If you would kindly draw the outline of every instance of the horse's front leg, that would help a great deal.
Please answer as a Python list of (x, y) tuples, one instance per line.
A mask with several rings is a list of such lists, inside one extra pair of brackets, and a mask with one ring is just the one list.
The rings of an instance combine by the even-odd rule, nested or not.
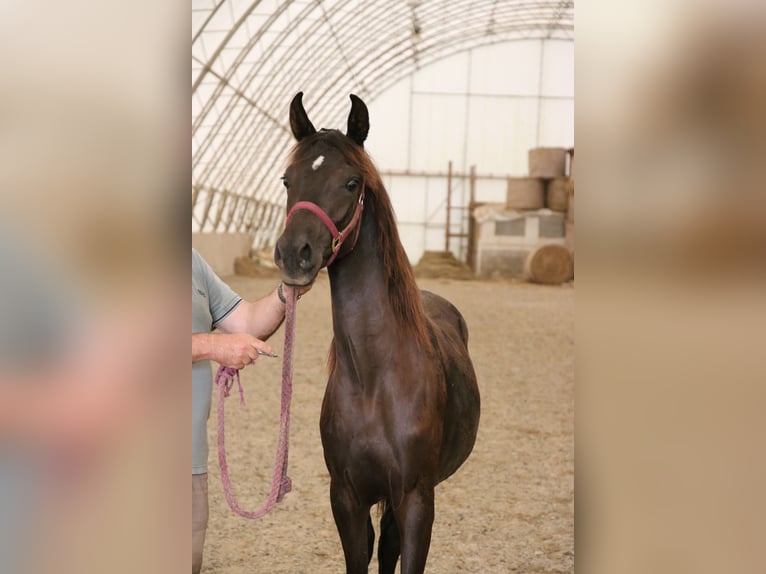
[(370, 556), (368, 534), (369, 508), (362, 505), (357, 501), (349, 487), (332, 478), (330, 488), (331, 508), (341, 541), (345, 559), (347, 574), (366, 574), (368, 570), (368, 564)]
[(401, 574), (423, 574), (429, 549), (434, 515), (434, 491), (433, 487), (416, 486), (413, 490), (405, 494), (401, 503), (394, 511), (399, 526), (401, 545)]

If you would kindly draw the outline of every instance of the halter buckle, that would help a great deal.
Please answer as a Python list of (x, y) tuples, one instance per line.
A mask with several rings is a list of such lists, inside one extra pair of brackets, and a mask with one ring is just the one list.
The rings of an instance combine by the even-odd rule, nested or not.
[(343, 233), (342, 231), (338, 233), (338, 234), (333, 240), (331, 246), (332, 253), (334, 253), (341, 247), (343, 240)]

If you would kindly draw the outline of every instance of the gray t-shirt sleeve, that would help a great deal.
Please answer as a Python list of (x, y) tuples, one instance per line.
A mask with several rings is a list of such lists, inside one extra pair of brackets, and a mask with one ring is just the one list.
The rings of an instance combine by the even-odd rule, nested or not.
[(213, 327), (231, 313), (243, 299), (235, 292), (222, 280), (218, 276), (197, 251), (193, 249), (193, 276), (197, 281), (198, 285), (204, 290), (207, 298), (207, 303)]

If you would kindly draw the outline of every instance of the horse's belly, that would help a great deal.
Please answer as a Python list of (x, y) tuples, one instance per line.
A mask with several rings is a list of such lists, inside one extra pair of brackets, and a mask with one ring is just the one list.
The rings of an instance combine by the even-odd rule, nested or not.
[(453, 388), (448, 394), (447, 407), (448, 415), (445, 419), (442, 448), (442, 458), (440, 466), (439, 481), (444, 480), (456, 471), (468, 457), (472, 451), (475, 443), (478, 430), (480, 407), (480, 398), (478, 388), (474, 379), (466, 378), (461, 381), (461, 386)]
[(457, 308), (444, 298), (423, 290), (423, 300), (425, 309), (431, 324), (431, 332), (442, 356), (446, 401), (444, 416), (444, 429), (440, 449), (439, 481), (443, 480), (453, 474), (468, 457), (474, 446), (478, 429), (480, 413), (480, 398), (475, 371), (467, 348), (468, 334), (467, 325)]

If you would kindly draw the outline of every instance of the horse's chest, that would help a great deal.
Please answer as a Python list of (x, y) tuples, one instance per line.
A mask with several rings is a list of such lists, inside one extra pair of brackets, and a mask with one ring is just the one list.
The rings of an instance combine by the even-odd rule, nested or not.
[(388, 429), (395, 423), (391, 419), (391, 414), (372, 398), (358, 397), (347, 397), (339, 402), (326, 399), (324, 407), (320, 426), (323, 442), (327, 446), (343, 448), (341, 452), (344, 456), (353, 457), (363, 453), (372, 453), (378, 450), (380, 446), (389, 442), (391, 438)]
[(406, 468), (414, 469), (422, 464), (427, 464), (439, 447), (442, 425), (435, 424), (438, 398), (423, 385), (417, 392), (407, 393), (380, 392), (375, 393), (349, 392), (348, 386), (338, 393), (331, 385), (325, 397), (320, 426), (326, 461), (332, 472), (352, 468), (371, 469), (386, 475), (393, 470)]

